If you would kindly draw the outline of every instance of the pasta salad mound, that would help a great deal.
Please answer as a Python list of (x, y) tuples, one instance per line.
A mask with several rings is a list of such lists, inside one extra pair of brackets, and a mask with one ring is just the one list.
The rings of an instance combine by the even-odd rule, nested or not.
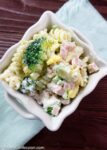
[(53, 116), (57, 116), (63, 107), (64, 105), (68, 105), (78, 94), (81, 88), (85, 87), (88, 83), (90, 74), (96, 73), (99, 69), (95, 62), (90, 59), (85, 53), (85, 48), (82, 47), (80, 43), (75, 40), (73, 36), (73, 31), (71, 32), (65, 30), (55, 25), (49, 29), (45, 29), (38, 32), (34, 34), (30, 40), (22, 40), (19, 46), (13, 56), (10, 64), (0, 75), (0, 80), (7, 82), (10, 87), (16, 90), (33, 98), (39, 104), (43, 107), (44, 111)]

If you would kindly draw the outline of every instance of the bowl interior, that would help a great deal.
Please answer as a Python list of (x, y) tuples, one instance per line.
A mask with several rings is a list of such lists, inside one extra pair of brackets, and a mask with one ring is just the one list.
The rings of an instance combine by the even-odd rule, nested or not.
[[(56, 117), (52, 117), (45, 113), (41, 106), (38, 105), (33, 99), (14, 90), (9, 87), (6, 83), (2, 82), (3, 85), (6, 91), (10, 94), (15, 97), (25, 106), (27, 110), (33, 114), (38, 117), (43, 121), (47, 128), (53, 131), (58, 129), (63, 121), (65, 117), (66, 117), (75, 111), (81, 100), (92, 91), (93, 91), (99, 80), (104, 77), (107, 73), (107, 64), (97, 56), (92, 46), (89, 46), (89, 45), (86, 38), (82, 36), (82, 34), (75, 29), (71, 27), (72, 28), (69, 28), (61, 23), (56, 17), (55, 14), (49, 11), (48, 11), (43, 14), (38, 22), (32, 26), (27, 30), (22, 38), (24, 40), (30, 40), (36, 32), (37, 32), (45, 28), (50, 28), (50, 26), (55, 24), (66, 30), (71, 32), (72, 29), (75, 33), (79, 33), (78, 34), (74, 34), (74, 37), (76, 41), (80, 43), (83, 47), (87, 56), (88, 54), (92, 60), (94, 60), (99, 67), (100, 69), (100, 71), (92, 75), (90, 75), (88, 85), (80, 91), (78, 95), (69, 105), (64, 107), (61, 111), (59, 115)], [(20, 41), (14, 45), (8, 49), (8, 50), (5, 54), (0, 61), (0, 72), (1, 72), (8, 66), (11, 61), (11, 59), (16, 50), (20, 43)]]

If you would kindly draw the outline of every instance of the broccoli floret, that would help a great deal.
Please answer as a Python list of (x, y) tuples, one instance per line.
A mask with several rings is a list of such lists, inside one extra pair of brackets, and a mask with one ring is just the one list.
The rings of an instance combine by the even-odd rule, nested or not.
[(31, 70), (36, 72), (37, 71), (41, 71), (43, 66), (44, 61), (47, 59), (46, 48), (45, 49), (46, 38), (44, 37), (40, 38), (39, 38), (32, 42), (27, 48), (24, 55), (23, 62), (25, 64), (30, 68), (28, 69), (32, 69)]

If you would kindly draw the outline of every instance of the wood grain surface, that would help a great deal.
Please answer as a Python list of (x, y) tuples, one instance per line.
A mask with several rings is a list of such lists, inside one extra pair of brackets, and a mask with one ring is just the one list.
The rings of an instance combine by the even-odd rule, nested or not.
[[(36, 136), (28, 142), (25, 146), (38, 146), (34, 148), (36, 149), (57, 150), (66, 150), (64, 149), (71, 150), (107, 150), (107, 77), (105, 77), (105, 78), (101, 80), (96, 89), (88, 96), (83, 100), (77, 110), (70, 116), (66, 119), (60, 129), (56, 132), (51, 132), (49, 131), (45, 128)], [(46, 10), (51, 10), (55, 12), (67, 1), (65, 0), (0, 0), (0, 57), (4, 54), (7, 49), (8, 48), (15, 43), (20, 40), (23, 34), (29, 26), (30, 26), (37, 21), (41, 14)], [(91, 2), (100, 13), (107, 19), (107, 1), (105, 0), (91, 0)]]

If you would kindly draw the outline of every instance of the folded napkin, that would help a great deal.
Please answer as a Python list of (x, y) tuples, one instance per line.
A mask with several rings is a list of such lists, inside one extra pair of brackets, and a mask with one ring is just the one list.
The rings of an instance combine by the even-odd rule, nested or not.
[[(80, 30), (93, 44), (97, 52), (100, 56), (106, 60), (107, 60), (107, 44), (104, 43), (107, 43), (107, 23), (104, 19), (95, 9), (90, 3), (88, 0), (71, 0), (64, 4), (64, 5), (56, 14), (63, 23), (69, 26), (73, 26)], [(21, 117), (18, 113), (14, 111), (12, 107), (8, 105), (6, 101), (4, 99), (4, 91), (2, 87), (0, 87), (0, 149), (7, 148), (13, 149), (17, 148), (17, 149), (24, 145), (24, 144), (39, 132), (44, 126), (42, 122), (38, 120), (28, 120)]]
[(100, 56), (107, 61), (107, 27), (107, 23), (106, 21), (97, 11), (91, 4), (88, 0), (71, 0), (65, 4), (57, 13), (57, 15), (63, 23), (69, 26), (72, 26), (76, 28), (82, 32), (93, 44), (95, 48), (96, 51), (99, 55)]

